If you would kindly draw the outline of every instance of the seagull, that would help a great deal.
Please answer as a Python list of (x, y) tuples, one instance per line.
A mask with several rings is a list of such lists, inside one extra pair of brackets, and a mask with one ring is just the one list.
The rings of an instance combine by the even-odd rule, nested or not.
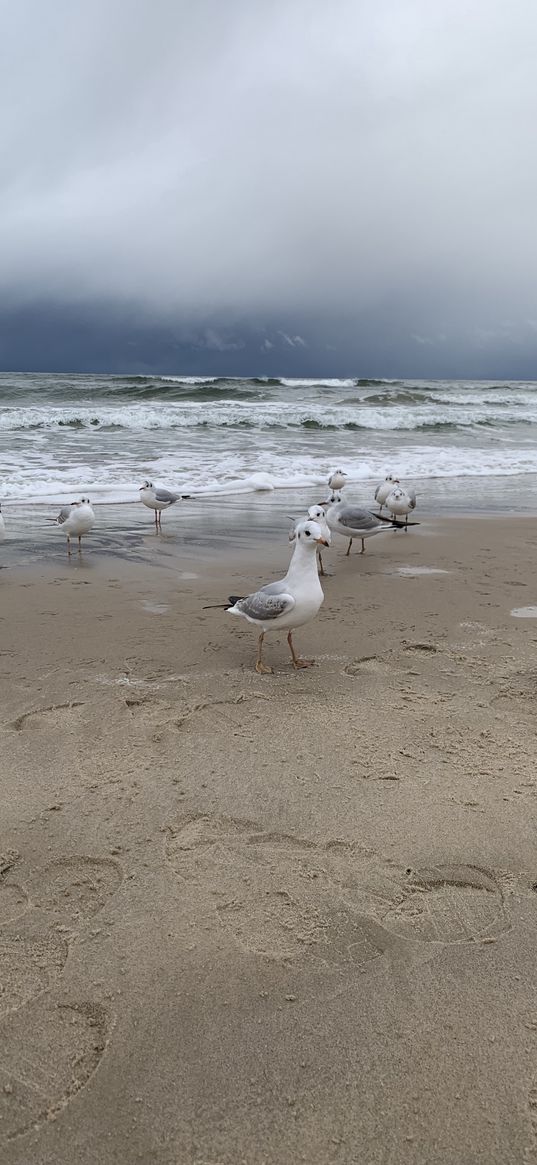
[(385, 480), (376, 487), (374, 495), (375, 500), (379, 505), (381, 514), (386, 501), (386, 500), (394, 485), (399, 484), (399, 479), (395, 478), (392, 474), (386, 476)]
[(164, 489), (155, 488), (151, 481), (145, 480), (143, 485), (140, 489), (140, 500), (145, 506), (154, 510), (155, 522), (156, 530), (161, 529), (161, 511), (170, 507), (179, 499), (185, 500), (190, 496), (176, 494)]
[[(328, 547), (331, 543), (331, 533), (327, 523), (325, 513), (323, 507), (319, 505), (313, 505), (308, 508), (306, 517), (316, 522), (320, 526), (322, 537)], [(299, 523), (305, 519), (291, 519), (295, 522), (289, 534), (289, 541), (294, 541), (296, 537), (296, 531)], [(325, 576), (326, 572), (324, 570), (321, 552), (319, 547), (318, 552), (318, 557), (321, 576)]]
[(1, 512), (1, 503), (0, 505), (0, 541), (4, 540), (6, 535), (5, 528), (5, 522)]
[(314, 618), (324, 600), (324, 596), (318, 576), (315, 551), (318, 545), (327, 545), (318, 523), (308, 519), (298, 523), (295, 531), (293, 552), (288, 571), (284, 579), (266, 585), (256, 592), (244, 598), (230, 596), (226, 609), (230, 614), (244, 618), (259, 629), (258, 647), (255, 669), (259, 674), (273, 673), (273, 669), (262, 662), (262, 649), (265, 633), (269, 630), (288, 629), (287, 639), (294, 669), (310, 667), (315, 661), (297, 658), (292, 639), (293, 630)]
[(67, 554), (71, 555), (70, 541), (71, 535), (76, 535), (78, 539), (78, 552), (81, 553), (81, 537), (90, 531), (95, 521), (95, 515), (88, 498), (83, 498), (79, 501), (72, 503), (62, 508), (57, 518), (48, 520), (62, 526), (67, 538)]
[(326, 520), (331, 530), (351, 539), (345, 556), (349, 556), (353, 538), (360, 538), (362, 542), (362, 555), (365, 551), (365, 539), (380, 533), (385, 530), (394, 528), (398, 523), (392, 523), (387, 519), (381, 519), (370, 511), (360, 507), (342, 502), (340, 493), (334, 492), (328, 502), (321, 503), (325, 509)]
[(415, 490), (405, 490), (397, 483), (388, 494), (385, 504), (388, 510), (393, 517), (405, 516), (405, 522), (404, 528), (406, 533), (408, 526), (408, 514), (415, 509), (417, 500)]
[(336, 469), (331, 475), (328, 480), (328, 486), (333, 491), (339, 491), (346, 485), (348, 476), (346, 472), (340, 469)]

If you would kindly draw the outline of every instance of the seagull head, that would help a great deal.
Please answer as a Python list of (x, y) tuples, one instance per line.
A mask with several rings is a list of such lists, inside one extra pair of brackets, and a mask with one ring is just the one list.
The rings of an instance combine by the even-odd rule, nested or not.
[(330, 476), (328, 480), (329, 486), (334, 489), (342, 488), (346, 483), (346, 478), (349, 476), (346, 472), (340, 469), (336, 469)]
[(317, 522), (308, 519), (297, 524), (295, 534), (297, 541), (306, 547), (314, 547), (318, 544), (328, 546), (328, 543), (323, 536), (321, 528)]
[(151, 489), (153, 488), (153, 484), (150, 480), (145, 480), (143, 484), (140, 488), (140, 490), (147, 489)]

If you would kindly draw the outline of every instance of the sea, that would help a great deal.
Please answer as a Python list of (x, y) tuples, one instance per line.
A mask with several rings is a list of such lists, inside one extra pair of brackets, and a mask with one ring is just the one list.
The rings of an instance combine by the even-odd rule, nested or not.
[(457, 511), (535, 512), (537, 483), (537, 382), (296, 378), (18, 374), (0, 373), (0, 501), (7, 503), (64, 503), (84, 494), (100, 504), (134, 501), (145, 477), (170, 489), (208, 498), (281, 491), (315, 499), (332, 469), (345, 468), (355, 497), (367, 500), (373, 484), (390, 472), (413, 485), (424, 503), (442, 512)]

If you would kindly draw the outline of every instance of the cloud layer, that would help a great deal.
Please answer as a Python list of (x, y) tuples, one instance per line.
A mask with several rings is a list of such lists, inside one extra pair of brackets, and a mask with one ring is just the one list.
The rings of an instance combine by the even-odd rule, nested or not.
[[(20, 0), (6, 14), (2, 47), (0, 126), (4, 179), (0, 203), (0, 302), (13, 308), (38, 301), (130, 305), (149, 320), (175, 319), (206, 332), (208, 349), (240, 342), (214, 326), (214, 318), (254, 321), (261, 330), (259, 347), (310, 344), (303, 321), (342, 318), (351, 337), (355, 320), (391, 321), (416, 349), (441, 348), (455, 335), (477, 349), (492, 342), (536, 348), (537, 162), (533, 145), (537, 100), (534, 59), (537, 11), (530, 0), (352, 0), (278, 0), (260, 5), (247, 0), (141, 0), (129, 6), (121, 0), (51, 0)], [(262, 335), (264, 322), (279, 317), (280, 328)]]

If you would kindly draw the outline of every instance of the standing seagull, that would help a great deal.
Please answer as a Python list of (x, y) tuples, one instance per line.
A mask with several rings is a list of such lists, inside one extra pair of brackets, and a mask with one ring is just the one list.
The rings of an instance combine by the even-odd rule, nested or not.
[(140, 490), (140, 499), (145, 506), (154, 510), (156, 532), (161, 528), (161, 511), (170, 508), (180, 498), (185, 501), (188, 495), (182, 495), (176, 494), (164, 489), (155, 488), (152, 482), (146, 480)]
[(255, 669), (259, 674), (272, 673), (273, 669), (262, 662), (262, 647), (265, 633), (270, 630), (288, 629), (287, 639), (295, 669), (312, 666), (315, 661), (297, 658), (292, 639), (293, 630), (311, 620), (317, 613), (324, 599), (324, 595), (319, 580), (315, 553), (317, 545), (326, 545), (319, 525), (315, 521), (307, 520), (299, 523), (296, 528), (293, 553), (287, 573), (283, 580), (267, 584), (256, 592), (244, 598), (231, 596), (229, 600), (230, 606), (226, 608), (230, 614), (240, 616), (259, 628), (258, 648)]
[(3, 541), (5, 538), (5, 522), (1, 512), (1, 503), (0, 506), (0, 541)]
[[(323, 507), (319, 505), (313, 505), (308, 508), (306, 518), (314, 521), (320, 526), (322, 538), (327, 547), (331, 545), (331, 533), (327, 523), (325, 513)], [(307, 520), (305, 519), (296, 519), (289, 535), (289, 541), (295, 541), (297, 529), (301, 521)], [(326, 576), (324, 569), (320, 547), (319, 545), (318, 556), (321, 576)]]
[(376, 488), (374, 495), (375, 500), (379, 505), (380, 508), (379, 513), (381, 514), (387, 498), (395, 484), (399, 484), (399, 480), (390, 474), (386, 476), (385, 481), (379, 484)]
[(385, 504), (390, 514), (394, 517), (405, 516), (405, 533), (407, 530), (409, 513), (415, 509), (417, 500), (415, 490), (405, 490), (397, 483), (392, 489), (388, 495)]
[(338, 469), (332, 473), (328, 480), (328, 486), (333, 491), (340, 491), (347, 483), (348, 476), (346, 472)]
[(328, 525), (332, 531), (349, 538), (349, 545), (345, 556), (349, 556), (353, 538), (360, 538), (362, 543), (361, 553), (365, 553), (365, 539), (376, 535), (385, 530), (391, 529), (397, 524), (381, 519), (368, 510), (351, 504), (343, 503), (340, 494), (335, 492), (327, 503), (322, 503), (325, 508), (326, 518)]
[(47, 519), (60, 525), (67, 536), (67, 554), (71, 556), (70, 540), (72, 535), (78, 537), (78, 552), (81, 553), (81, 537), (90, 531), (95, 521), (95, 515), (88, 498), (82, 498), (79, 502), (75, 502), (62, 508), (56, 519)]

